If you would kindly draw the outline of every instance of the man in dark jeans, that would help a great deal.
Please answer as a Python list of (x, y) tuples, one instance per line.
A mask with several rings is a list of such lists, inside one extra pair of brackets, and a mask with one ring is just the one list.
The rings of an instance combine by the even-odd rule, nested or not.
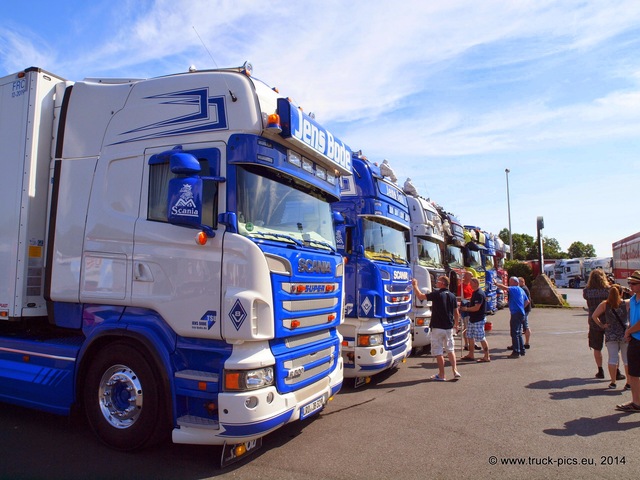
[(510, 320), (510, 330), (512, 341), (513, 353), (508, 357), (513, 358), (518, 358), (525, 355), (525, 350), (522, 335), (522, 329), (525, 312), (525, 308), (529, 303), (526, 294), (522, 288), (520, 288), (518, 278), (514, 276), (509, 278), (509, 287), (500, 283), (496, 283), (497, 287), (508, 292), (509, 300), (509, 307), (511, 315)]

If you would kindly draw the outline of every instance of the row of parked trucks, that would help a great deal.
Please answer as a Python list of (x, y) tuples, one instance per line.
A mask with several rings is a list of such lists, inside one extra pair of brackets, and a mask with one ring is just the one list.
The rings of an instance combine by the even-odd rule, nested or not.
[(494, 278), (504, 277), (505, 243), (476, 227), (463, 227), (456, 217), (414, 192), (409, 194), (399, 187), (387, 161), (378, 166), (348, 146), (277, 91), (251, 76), (250, 64), (238, 68), (191, 72), (150, 79), (87, 79), (75, 83), (34, 67), (0, 79), (0, 143), (5, 183), (0, 195), (3, 204), (0, 261), (0, 400), (63, 415), (81, 406), (92, 429), (105, 444), (120, 450), (137, 450), (170, 436), (175, 443), (222, 445), (223, 465), (260, 446), (262, 437), (283, 425), (318, 413), (350, 377), (359, 386), (373, 375), (404, 362), (412, 348), (429, 345), (430, 303), (412, 301), (411, 277), (417, 277), (422, 288), (431, 289), (437, 275), (448, 274), (456, 292), (464, 270), (478, 276), (490, 299), (488, 313), (499, 307)]
[(613, 257), (587, 257), (585, 258), (577, 258), (556, 260), (554, 264), (548, 267), (545, 264), (545, 273), (550, 272), (556, 286), (562, 288), (580, 288), (585, 286), (588, 281), (591, 272), (597, 269), (601, 270), (609, 277), (613, 277)]

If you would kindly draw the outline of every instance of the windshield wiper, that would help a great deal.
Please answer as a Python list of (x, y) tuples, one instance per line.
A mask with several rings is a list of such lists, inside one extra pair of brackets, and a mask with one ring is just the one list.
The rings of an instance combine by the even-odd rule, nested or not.
[(377, 260), (386, 260), (392, 263), (393, 263), (393, 259), (391, 255), (386, 255), (381, 253), (373, 252), (368, 252), (372, 259)]
[(302, 242), (298, 240), (291, 236), (285, 234), (268, 232), (252, 232), (247, 235), (252, 236), (273, 237), (286, 240), (299, 246), (303, 246)]
[(326, 248), (332, 251), (332, 252), (336, 252), (336, 249), (330, 244), (326, 242), (318, 240), (310, 239), (306, 240), (304, 240), (304, 245), (311, 244), (316, 244)]
[(403, 264), (404, 265), (408, 265), (409, 263), (408, 261), (400, 257), (393, 257), (392, 255), (392, 259), (393, 263)]

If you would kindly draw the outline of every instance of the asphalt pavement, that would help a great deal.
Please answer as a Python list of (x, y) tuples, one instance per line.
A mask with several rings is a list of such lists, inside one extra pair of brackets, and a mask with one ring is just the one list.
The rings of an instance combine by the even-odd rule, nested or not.
[(531, 315), (531, 347), (524, 358), (509, 359), (508, 312), (503, 310), (488, 318), (494, 326), (487, 336), (492, 352), (492, 363), (460, 363), (461, 380), (435, 383), (428, 378), (437, 371), (434, 357), (427, 355), (412, 357), (395, 371), (376, 376), (371, 384), (357, 389), (346, 386), (316, 418), (287, 425), (264, 438), (264, 446), (251, 457), (221, 471), (214, 466), (221, 451), (215, 447), (168, 444), (134, 454), (119, 453), (99, 444), (82, 419), (66, 419), (0, 403), (0, 478), (59, 479), (116, 478), (197, 480), (218, 478), (251, 479), (417, 479), (610, 478), (633, 478), (640, 469), (640, 461), (635, 447), (640, 429), (640, 414), (616, 412), (614, 405), (630, 400), (630, 392), (622, 392), (623, 381), (616, 390), (607, 390), (608, 380), (595, 379), (596, 366), (587, 344), (587, 315), (580, 304), (572, 309), (535, 308)]

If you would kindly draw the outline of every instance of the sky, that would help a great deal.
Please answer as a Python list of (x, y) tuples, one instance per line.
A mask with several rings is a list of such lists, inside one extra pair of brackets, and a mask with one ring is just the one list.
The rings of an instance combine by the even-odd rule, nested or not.
[(511, 232), (537, 236), (537, 216), (544, 219), (543, 237), (555, 238), (565, 252), (574, 241), (594, 245), (597, 256), (611, 256), (611, 244), (640, 230), (632, 202), (637, 201), (640, 158), (640, 3), (636, 0), (503, 0), (410, 0), (391, 2), (381, 0), (265, 1), (233, 0), (65, 0), (54, 5), (47, 1), (27, 0), (4, 9), (0, 20), (0, 78), (34, 65), (72, 81), (90, 77), (148, 78), (187, 71), (191, 65), (203, 69), (239, 66), (249, 60), (255, 76), (287, 96), (356, 151), (361, 150), (373, 162), (389, 161), (401, 186), (408, 177), (422, 195), (438, 203), (466, 224), (497, 234), (511, 223)]

